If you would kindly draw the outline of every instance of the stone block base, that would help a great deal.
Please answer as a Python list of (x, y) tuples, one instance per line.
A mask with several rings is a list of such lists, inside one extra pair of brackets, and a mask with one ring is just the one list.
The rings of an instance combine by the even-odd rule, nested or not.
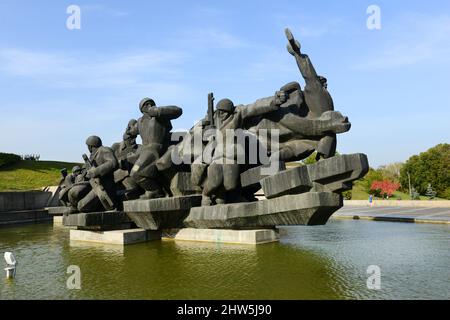
[(339, 193), (351, 189), (353, 181), (362, 177), (368, 172), (369, 168), (368, 160), (366, 154), (351, 154), (347, 155), (340, 155), (325, 159), (309, 165), (301, 166), (286, 170), (265, 178), (260, 181), (265, 197), (269, 199), (291, 194), (299, 194), (311, 191), (322, 191)]
[(63, 225), (76, 227), (79, 229), (95, 229), (100, 230), (125, 229), (131, 227), (131, 221), (128, 217), (124, 212), (116, 211), (106, 211), (102, 212), (81, 213), (71, 214), (64, 214), (63, 219)]
[(192, 208), (189, 215), (184, 221), (185, 226), (190, 228), (205, 229), (270, 229), (277, 226), (290, 225), (321, 225), (325, 224), (331, 215), (342, 206), (342, 197), (336, 193), (324, 192), (309, 192), (298, 195), (288, 195), (277, 198), (245, 203), (222, 204), (213, 206), (205, 206)]
[(56, 225), (63, 225), (63, 216), (53, 216), (53, 224)]
[(137, 228), (139, 229), (112, 230), (114, 231), (100, 231), (78, 230), (70, 230), (70, 241), (82, 241), (99, 243), (110, 244), (118, 244), (123, 245), (144, 242), (153, 240), (157, 240), (161, 239), (161, 232), (157, 231), (150, 231), (143, 229)]
[(166, 228), (179, 228), (184, 227), (183, 221), (189, 213), (190, 209), (201, 204), (202, 195), (190, 195), (186, 196), (183, 196), (167, 198), (161, 198), (146, 200), (140, 200), (124, 201), (124, 210), (132, 221), (139, 227), (148, 230), (156, 230)]
[(182, 241), (195, 241), (219, 243), (249, 244), (260, 244), (279, 241), (279, 239), (277, 231), (273, 229), (245, 230), (210, 229), (203, 229), (183, 228), (185, 229), (180, 229), (172, 239)]
[(47, 207), (45, 208), (47, 211), (49, 215), (58, 216), (66, 214), (70, 214), (74, 212), (70, 207), (60, 206), (56, 207)]

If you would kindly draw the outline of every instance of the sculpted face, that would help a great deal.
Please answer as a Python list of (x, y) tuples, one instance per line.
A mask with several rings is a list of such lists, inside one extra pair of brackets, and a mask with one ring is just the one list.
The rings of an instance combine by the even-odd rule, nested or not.
[(88, 149), (91, 154), (96, 152), (96, 150), (99, 149), (93, 146), (88, 146)]
[(325, 77), (319, 76), (318, 78), (321, 83), (323, 87), (323, 88), (327, 89), (327, 79)]
[(224, 121), (230, 116), (230, 113), (227, 112), (222, 110), (218, 110), (218, 117), (222, 123)]
[(136, 143), (136, 139), (134, 138), (129, 137), (131, 138), (124, 140), (126, 146), (134, 146)]

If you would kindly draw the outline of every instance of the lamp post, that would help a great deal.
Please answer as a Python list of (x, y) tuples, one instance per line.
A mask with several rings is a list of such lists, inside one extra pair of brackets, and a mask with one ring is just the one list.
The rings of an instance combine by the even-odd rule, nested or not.
[(409, 171), (407, 171), (408, 179), (409, 187), (409, 191), (410, 199), (412, 199), (412, 193), (411, 184), (410, 175)]

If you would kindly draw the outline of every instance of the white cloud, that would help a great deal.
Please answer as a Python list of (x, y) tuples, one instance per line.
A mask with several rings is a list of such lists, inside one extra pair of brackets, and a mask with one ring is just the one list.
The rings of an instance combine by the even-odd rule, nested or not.
[(428, 16), (416, 14), (409, 14), (399, 19), (395, 25), (391, 25), (383, 26), (381, 30), (375, 32), (383, 32), (386, 38), (385, 42), (374, 51), (371, 56), (360, 62), (355, 65), (354, 69), (364, 70), (369, 69), (382, 69), (413, 65), (423, 62), (445, 62), (450, 60), (450, 15), (434, 16)]
[(61, 52), (38, 52), (13, 48), (11, 49), (0, 49), (0, 71), (9, 75), (30, 78), (48, 86), (77, 88), (120, 87), (124, 88), (133, 87), (146, 87), (154, 83), (153, 79), (158, 79), (156, 83), (160, 85), (164, 82), (168, 82), (171, 86), (180, 76), (180, 65), (184, 58), (180, 53), (152, 50), (141, 52), (114, 55), (110, 56), (69, 54)]

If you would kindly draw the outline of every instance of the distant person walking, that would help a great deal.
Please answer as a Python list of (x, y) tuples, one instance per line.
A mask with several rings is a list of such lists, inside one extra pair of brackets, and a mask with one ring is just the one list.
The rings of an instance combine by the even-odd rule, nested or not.
[(369, 197), (368, 201), (369, 199), (369, 205), (372, 206), (373, 206), (373, 195), (371, 194), (370, 193)]

